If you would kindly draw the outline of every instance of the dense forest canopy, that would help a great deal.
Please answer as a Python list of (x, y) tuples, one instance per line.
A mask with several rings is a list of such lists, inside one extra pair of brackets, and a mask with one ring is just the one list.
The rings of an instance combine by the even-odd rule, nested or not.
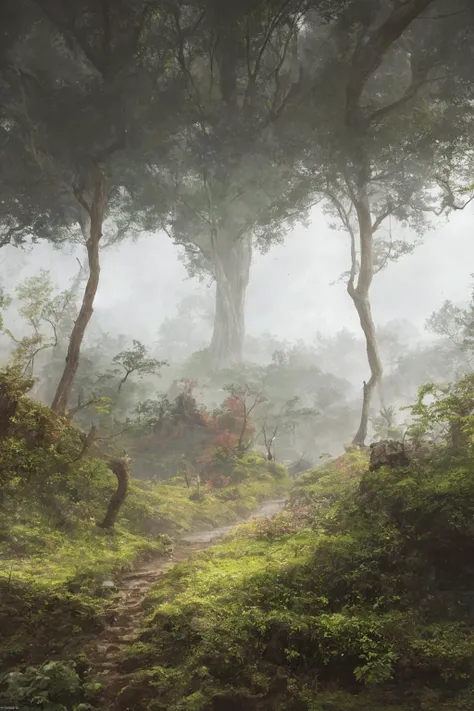
[[(418, 290), (445, 277), (454, 224), (470, 225), (474, 201), (474, 7), (469, 0), (215, 0), (3, 0), (0, 11), (0, 231), (0, 587), (0, 702), (47, 711), (166, 711), (360, 711), (364, 709), (467, 711), (474, 708), (472, 619), (474, 343), (474, 293), (440, 295), (426, 311), (423, 332), (400, 303), (420, 299)], [(254, 267), (278, 255), (289, 262), (301, 235), (312, 244), (310, 264), (297, 264), (292, 284), (325, 268), (329, 240), (345, 248), (345, 268), (324, 278), (344, 287), (354, 318), (351, 324), (334, 319), (323, 329), (331, 303), (318, 303), (318, 283), (305, 284), (306, 311), (290, 314), (305, 325), (299, 340), (284, 323), (276, 335), (266, 324), (271, 307), (290, 297), (276, 275), (260, 284), (259, 330), (248, 333), (249, 292), (261, 272)], [(445, 260), (388, 292), (393, 314), (383, 320), (374, 285), (429, 246), (434, 233)], [(187, 291), (159, 284), (163, 319), (133, 255), (145, 249), (149, 273), (176, 254), (192, 285)], [(123, 300), (130, 299), (132, 318), (108, 313), (101, 299), (104, 276)], [(231, 533), (215, 550), (188, 560), (256, 511), (262, 517)], [(54, 270), (67, 263), (67, 278)]]

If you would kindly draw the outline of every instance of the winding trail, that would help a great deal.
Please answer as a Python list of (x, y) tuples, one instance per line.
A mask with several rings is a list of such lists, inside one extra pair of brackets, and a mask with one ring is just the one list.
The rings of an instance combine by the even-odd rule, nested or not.
[(283, 510), (286, 502), (282, 500), (271, 500), (264, 503), (256, 512), (234, 524), (188, 535), (181, 538), (174, 544), (171, 556), (166, 558), (160, 557), (139, 565), (134, 571), (122, 575), (117, 582), (116, 607), (107, 617), (108, 623), (103, 630), (85, 649), (95, 679), (103, 685), (103, 692), (100, 707), (107, 711), (113, 711), (115, 705), (114, 701), (121, 688), (125, 686), (130, 676), (122, 671), (122, 663), (126, 647), (138, 640), (143, 614), (143, 602), (150, 588), (174, 566), (190, 559), (197, 553), (211, 546), (229, 533), (238, 525), (255, 518), (262, 519), (267, 518)]

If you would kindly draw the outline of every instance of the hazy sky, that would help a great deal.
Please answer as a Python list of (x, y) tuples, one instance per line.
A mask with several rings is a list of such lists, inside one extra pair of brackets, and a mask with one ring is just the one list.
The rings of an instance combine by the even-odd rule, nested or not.
[[(291, 340), (302, 338), (311, 341), (317, 331), (332, 332), (343, 327), (358, 330), (358, 322), (343, 282), (330, 286), (349, 266), (348, 238), (342, 233), (331, 231), (321, 213), (315, 212), (310, 229), (297, 228), (282, 246), (275, 247), (268, 255), (255, 255), (247, 304), (247, 331), (254, 336), (266, 331)], [(448, 224), (442, 220), (435, 230), (427, 233), (423, 245), (376, 276), (372, 294), (373, 311), (376, 322), (383, 323), (396, 318), (407, 318), (422, 330), (426, 318), (446, 300), (465, 301), (469, 298), (471, 275), (474, 271), (474, 213), (470, 210), (454, 215)], [(179, 299), (185, 294), (207, 288), (206, 284), (188, 279), (177, 250), (164, 234), (144, 236), (136, 244), (128, 243), (103, 252), (101, 282), (97, 303), (97, 313), (106, 308), (109, 315), (106, 329), (128, 333), (133, 337), (154, 340), (161, 322), (167, 315), (173, 315)], [(1, 267), (9, 286), (41, 268), (49, 268), (62, 287), (78, 268), (73, 255), (56, 251), (44, 244), (35, 246), (29, 254), (21, 256), (16, 250), (2, 250)]]

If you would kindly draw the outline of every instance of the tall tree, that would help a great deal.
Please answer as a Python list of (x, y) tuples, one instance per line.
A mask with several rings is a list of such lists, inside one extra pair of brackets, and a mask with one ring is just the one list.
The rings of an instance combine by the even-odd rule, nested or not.
[(141, 163), (134, 158), (140, 153), (140, 137), (150, 123), (159, 126), (163, 137), (169, 134), (179, 92), (174, 91), (176, 83), (164, 75), (169, 47), (161, 32), (157, 9), (159, 4), (144, 0), (97, 4), (91, 0), (81, 0), (65, 5), (54, 0), (34, 0), (17, 9), (22, 14), (19, 31), (4, 57), (2, 79), (8, 90), (8, 104), (4, 111), (6, 123), (21, 138), (24, 148), (35, 163), (50, 191), (49, 199), (54, 199), (54, 211), (60, 215), (62, 224), (81, 233), (87, 249), (89, 274), (78, 315), (71, 333), (65, 366), (52, 403), (53, 410), (64, 415), (79, 360), (81, 344), (92, 313), (100, 275), (100, 246), (107, 218), (121, 230), (120, 208), (134, 181), (134, 176)]
[(192, 4), (178, 3), (168, 17), (169, 31), (175, 35), (176, 53), (172, 70), (181, 73), (186, 83), (188, 95), (189, 126), (176, 143), (175, 161), (167, 172), (150, 164), (158, 188), (174, 198), (172, 219), (164, 226), (174, 241), (185, 248), (190, 272), (210, 275), (216, 283), (216, 302), (214, 328), (210, 349), (212, 365), (222, 367), (241, 360), (245, 333), (244, 316), (245, 299), (254, 244), (263, 249), (282, 238), (286, 228), (305, 206), (309, 191), (300, 190), (301, 176), (293, 170), (293, 166), (276, 158), (272, 125), (283, 112), (298, 79), (298, 67), (295, 61), (299, 23), (307, 3), (254, 0), (241, 4), (206, 0)]
[[(314, 179), (314, 189), (326, 198), (326, 203), (350, 235), (351, 267), (347, 282), (347, 290), (355, 306), (365, 338), (370, 377), (364, 384), (361, 421), (353, 443), (365, 444), (371, 401), (375, 390), (381, 385), (382, 367), (370, 301), (370, 291), (377, 262), (387, 261), (404, 246), (392, 240), (390, 219), (417, 228), (423, 225), (423, 215), (444, 207), (446, 195), (440, 194), (437, 174), (445, 159), (444, 148), (466, 134), (466, 116), (471, 92), (462, 94), (449, 72), (460, 53), (459, 47), (468, 48), (472, 41), (472, 28), (467, 29), (465, 13), (469, 4), (460, 0), (455, 8), (444, 0), (409, 0), (389, 3), (375, 0), (364, 3), (351, 2), (327, 30), (322, 29), (317, 14), (308, 14), (300, 48), (302, 67), (301, 97), (295, 127), (290, 127), (290, 134)], [(389, 239), (377, 240), (377, 231), (388, 223)], [(301, 106), (307, 117), (306, 130), (301, 119)], [(454, 105), (447, 102), (455, 97)]]

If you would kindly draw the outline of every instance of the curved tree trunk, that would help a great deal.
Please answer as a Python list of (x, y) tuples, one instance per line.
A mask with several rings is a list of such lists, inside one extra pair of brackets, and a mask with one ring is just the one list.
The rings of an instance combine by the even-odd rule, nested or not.
[(375, 389), (380, 387), (383, 373), (383, 369), (378, 348), (375, 325), (372, 317), (369, 294), (373, 276), (373, 230), (370, 206), (367, 190), (367, 184), (362, 187), (356, 207), (359, 228), (360, 250), (360, 269), (356, 286), (354, 286), (356, 257), (354, 239), (352, 246), (352, 270), (347, 289), (354, 303), (366, 341), (366, 347), (370, 373), (369, 381), (363, 383), (363, 400), (360, 424), (353, 441), (354, 445), (364, 446), (367, 435), (370, 407)]
[[(375, 116), (388, 115), (399, 107), (401, 101), (395, 101), (369, 116), (361, 108), (361, 99), (368, 80), (381, 64), (386, 54), (407, 28), (425, 9), (434, 4), (435, 0), (405, 0), (393, 4), (389, 13), (376, 29), (368, 34), (366, 41), (358, 43), (351, 60), (351, 71), (346, 87), (345, 123), (348, 130), (348, 144), (351, 148), (352, 166), (359, 166), (357, 186), (357, 195), (346, 176), (346, 186), (357, 215), (360, 241), (360, 273), (355, 287), (356, 264), (355, 238), (346, 213), (344, 222), (351, 235), (352, 249), (352, 267), (347, 289), (355, 305), (366, 340), (367, 353), (370, 370), (370, 380), (364, 384), (362, 413), (358, 431), (353, 441), (355, 445), (364, 445), (367, 434), (370, 406), (375, 388), (379, 388), (382, 401), (381, 381), (383, 372), (370, 305), (369, 294), (373, 276), (373, 226), (367, 186), (370, 178), (370, 159), (366, 152), (367, 133)], [(410, 96), (409, 90), (406, 96)]]
[(98, 525), (102, 528), (113, 528), (117, 518), (120, 509), (126, 497), (128, 490), (128, 486), (130, 473), (128, 460), (124, 458), (109, 461), (108, 465), (117, 478), (117, 489), (111, 497), (106, 514), (103, 521)]
[(88, 260), (89, 276), (84, 293), (81, 307), (70, 336), (64, 371), (59, 382), (52, 404), (51, 409), (59, 415), (65, 415), (72, 386), (79, 363), (80, 351), (85, 332), (93, 312), (93, 306), (99, 283), (100, 272), (99, 249), (103, 223), (107, 200), (105, 189), (105, 175), (101, 169), (97, 178), (90, 207), (85, 201), (82, 195), (77, 196), (82, 207), (88, 214), (89, 232), (86, 243)]
[(245, 236), (232, 244), (226, 251), (215, 249), (213, 255), (213, 263), (216, 282), (216, 305), (213, 336), (210, 347), (211, 359), (214, 367), (222, 368), (242, 361), (245, 335), (245, 306), (246, 290), (248, 286), (252, 254), (252, 243), (250, 237)]

